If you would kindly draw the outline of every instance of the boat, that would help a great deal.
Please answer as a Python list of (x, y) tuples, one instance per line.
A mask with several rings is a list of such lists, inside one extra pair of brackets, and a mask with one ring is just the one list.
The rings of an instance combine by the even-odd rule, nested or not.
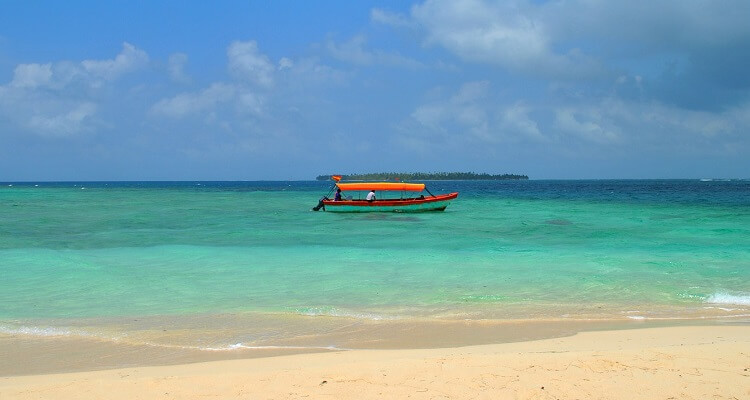
[[(458, 192), (437, 195), (433, 195), (426, 187), (424, 183), (384, 182), (340, 182), (339, 176), (334, 176), (335, 184), (328, 195), (321, 198), (317, 206), (312, 209), (316, 211), (321, 210), (332, 212), (417, 212), (444, 211), (451, 201), (458, 197)], [(371, 191), (391, 193), (400, 192), (400, 197), (381, 195), (376, 195), (376, 199), (369, 201), (362, 197), (362, 193), (367, 193)], [(342, 199), (337, 201), (328, 197), (335, 189), (340, 189), (344, 193), (359, 192), (357, 200), (351, 195), (344, 197), (342, 194)], [(404, 193), (417, 193), (427, 191), (427, 196), (423, 195), (405, 198)]]

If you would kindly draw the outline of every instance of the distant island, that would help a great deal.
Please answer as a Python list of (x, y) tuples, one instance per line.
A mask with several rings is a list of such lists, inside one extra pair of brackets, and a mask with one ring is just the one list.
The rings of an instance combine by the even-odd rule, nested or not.
[[(375, 173), (357, 174), (341, 175), (342, 180), (362, 180), (385, 181), (412, 181), (435, 180), (528, 180), (528, 175), (506, 174), (500, 174), (494, 175), (485, 173), (463, 172), (449, 172), (427, 173), (420, 172), (408, 173), (401, 173), (390, 172), (386, 173)], [(331, 180), (331, 175), (318, 175), (315, 180), (322, 181)]]

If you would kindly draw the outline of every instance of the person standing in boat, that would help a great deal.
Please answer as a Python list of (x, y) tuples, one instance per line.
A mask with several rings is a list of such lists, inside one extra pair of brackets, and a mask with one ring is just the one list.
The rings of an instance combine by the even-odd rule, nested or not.
[(334, 201), (342, 201), (341, 189), (339, 188), (337, 188), (334, 198)]
[(376, 190), (371, 190), (366, 197), (366, 200), (370, 202), (376, 200), (375, 191)]

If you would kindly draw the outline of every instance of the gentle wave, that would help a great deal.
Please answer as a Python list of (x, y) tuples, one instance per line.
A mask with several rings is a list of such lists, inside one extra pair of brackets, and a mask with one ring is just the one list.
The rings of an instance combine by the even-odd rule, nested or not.
[(347, 311), (332, 307), (308, 307), (304, 308), (300, 308), (294, 309), (294, 313), (305, 316), (316, 316), (337, 317), (377, 321), (386, 320), (393, 320), (402, 319), (402, 317), (372, 313)]
[(508, 296), (500, 295), (465, 295), (460, 298), (461, 301), (472, 303), (474, 302), (479, 303), (493, 303), (500, 302), (508, 300)]
[(22, 335), (42, 337), (61, 337), (59, 336), (72, 337), (77, 336), (94, 338), (99, 336), (92, 333), (80, 330), (58, 327), (48, 327), (26, 326), (10, 326), (0, 325), (0, 334), (15, 335)]
[(750, 306), (750, 294), (734, 294), (718, 292), (709, 296), (705, 300), (706, 303), (715, 304), (740, 305)]
[(241, 343), (231, 344), (233, 345), (215, 347), (183, 346), (176, 346), (178, 347), (188, 349), (193, 349), (205, 351), (229, 351), (246, 349), (255, 350), (325, 350), (338, 351), (349, 350), (349, 349), (332, 346), (294, 346), (272, 345), (245, 345)]
[(680, 321), (703, 320), (727, 320), (745, 318), (749, 318), (750, 314), (732, 314), (734, 315), (704, 316), (687, 316), (683, 317), (679, 316), (672, 317), (666, 316), (654, 316), (656, 317), (635, 315), (633, 316), (627, 316), (628, 319), (642, 321), (642, 320), (657, 321)]
[(52, 338), (56, 337), (81, 338), (145, 346), (161, 348), (171, 348), (188, 350), (211, 351), (265, 350), (315, 350), (344, 351), (350, 349), (337, 347), (332, 345), (328, 346), (302, 346), (280, 345), (250, 345), (241, 343), (213, 346), (200, 346), (184, 345), (164, 343), (157, 343), (149, 341), (140, 341), (129, 339), (124, 340), (122, 336), (112, 335), (112, 336), (97, 334), (82, 330), (69, 328), (59, 327), (15, 326), (0, 325), (0, 334), (29, 336), (36, 337), (47, 337)]

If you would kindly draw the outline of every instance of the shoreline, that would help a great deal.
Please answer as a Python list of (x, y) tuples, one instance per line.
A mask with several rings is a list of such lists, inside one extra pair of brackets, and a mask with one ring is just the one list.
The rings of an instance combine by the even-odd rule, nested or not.
[[(124, 331), (70, 333), (71, 328), (53, 328), (52, 333), (33, 331), (0, 334), (0, 354), (4, 355), (4, 362), (0, 363), (0, 377), (94, 371), (131, 367), (152, 367), (237, 359), (258, 359), (301, 354), (321, 354), (352, 351), (437, 349), (506, 344), (575, 336), (580, 333), (610, 331), (624, 331), (659, 328), (708, 326), (720, 328), (726, 326), (750, 326), (750, 318), (740, 317), (727, 319), (631, 320), (570, 320), (566, 319), (544, 320), (409, 320), (367, 321), (336, 317), (301, 317), (286, 320), (281, 326), (279, 320), (238, 319), (234, 314), (187, 320), (164, 321), (158, 317), (120, 326)], [(266, 340), (250, 341), (241, 340), (258, 335), (266, 335)], [(270, 336), (269, 332), (284, 332), (286, 337)]]
[(581, 332), (571, 336), (509, 343), (431, 349), (359, 350), (180, 364), (176, 365), (126, 368), (84, 372), (0, 377), (0, 397), (19, 399), (53, 398), (57, 399), (90, 398), (176, 398), (189, 399), (210, 396), (221, 398), (366, 398), (604, 398), (608, 399), (657, 398), (748, 398), (750, 392), (750, 326), (745, 321), (734, 324), (719, 324), (699, 326), (679, 326)]

